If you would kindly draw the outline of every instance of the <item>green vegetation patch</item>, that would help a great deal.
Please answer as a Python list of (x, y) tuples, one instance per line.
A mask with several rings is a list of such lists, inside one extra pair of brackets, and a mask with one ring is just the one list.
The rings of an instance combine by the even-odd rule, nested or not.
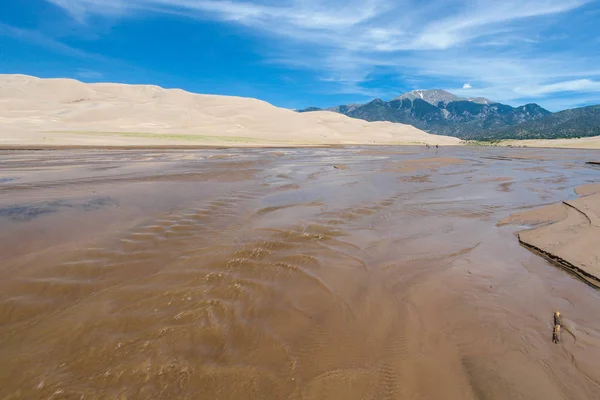
[(246, 137), (228, 136), (201, 135), (185, 134), (161, 134), (146, 132), (109, 132), (87, 131), (52, 131), (51, 133), (60, 133), (82, 135), (98, 136), (129, 137), (168, 140), (193, 141), (202, 142), (215, 142), (238, 143), (253, 143), (276, 142), (285, 143), (285, 141), (277, 140), (265, 140), (257, 138)]
[(462, 143), (466, 145), (475, 146), (501, 146), (505, 145), (506, 140), (466, 140), (462, 142)]

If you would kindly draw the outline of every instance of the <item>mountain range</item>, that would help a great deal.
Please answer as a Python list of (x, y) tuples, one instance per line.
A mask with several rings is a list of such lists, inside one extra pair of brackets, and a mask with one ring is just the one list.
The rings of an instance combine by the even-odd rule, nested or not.
[[(600, 106), (592, 106), (553, 113), (534, 103), (516, 107), (499, 103), (483, 98), (462, 98), (443, 90), (414, 90), (388, 101), (377, 99), (365, 104), (353, 104), (337, 106), (325, 109), (352, 117), (369, 121), (387, 121), (408, 124), (430, 133), (474, 140), (553, 138), (595, 136), (600, 134)], [(323, 111), (319, 108), (310, 107), (298, 112)]]
[(585, 107), (570, 109), (554, 113), (539, 119), (526, 122), (513, 126), (509, 126), (496, 131), (483, 132), (477, 136), (477, 140), (527, 139), (543, 139), (566, 138), (572, 138), (600, 136), (600, 105), (594, 105)]
[(460, 101), (468, 101), (480, 104), (490, 104), (493, 102), (483, 97), (471, 98), (461, 98), (449, 92), (442, 90), (436, 89), (434, 90), (415, 90), (406, 93), (394, 99), (395, 100), (400, 100), (407, 99), (411, 100), (420, 99), (425, 101), (433, 105), (437, 105), (441, 102), (446, 104), (451, 102)]

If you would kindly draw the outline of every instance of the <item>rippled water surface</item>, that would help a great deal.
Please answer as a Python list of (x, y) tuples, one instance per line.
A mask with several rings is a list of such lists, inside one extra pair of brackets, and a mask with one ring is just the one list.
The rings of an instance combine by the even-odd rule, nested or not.
[[(339, 149), (153, 150), (73, 150), (0, 152), (0, 399), (599, 399), (600, 391), (600, 292), (519, 246), (514, 232), (527, 227), (495, 225), (500, 219), (521, 210), (574, 197), (574, 186), (600, 181), (600, 168), (584, 162), (600, 160), (600, 151), (473, 148), (422, 149), (417, 147), (383, 148), (372, 147)], [(568, 328), (560, 345), (551, 343), (553, 311), (561, 310)]]

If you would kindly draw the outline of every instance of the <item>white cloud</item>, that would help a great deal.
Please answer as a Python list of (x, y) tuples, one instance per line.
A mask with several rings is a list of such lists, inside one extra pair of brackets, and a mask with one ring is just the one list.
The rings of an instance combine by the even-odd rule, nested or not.
[(201, 18), (214, 18), (241, 23), (274, 34), (291, 36), (300, 40), (322, 43), (322, 39), (328, 39), (327, 44), (342, 46), (346, 49), (378, 50), (383, 51), (438, 49), (447, 49), (469, 40), (499, 32), (512, 31), (515, 27), (511, 24), (524, 19), (562, 13), (581, 6), (590, 0), (505, 0), (501, 2), (491, 2), (487, 0), (434, 0), (425, 5), (419, 0), (283, 0), (276, 2), (263, 0), (256, 2), (236, 0), (46, 0), (63, 8), (80, 20), (91, 14), (110, 15), (125, 15), (141, 10), (184, 13)]
[[(283, 0), (277, 3), (267, 2), (254, 2), (234, 0), (46, 0), (56, 5), (63, 8), (79, 20), (83, 20), (89, 15), (125, 15), (141, 10), (159, 12), (177, 12), (199, 17), (208, 17), (212, 16), (224, 20), (235, 21), (262, 28), (271, 31), (279, 31), (283, 22), (295, 28), (332, 30), (356, 25), (364, 20), (375, 16), (386, 5), (384, 0), (349, 1), (345, 6), (340, 2), (288, 1)], [(280, 22), (275, 24), (270, 22)]]
[(483, 96), (499, 101), (512, 102), (545, 98), (554, 93), (563, 92), (600, 93), (596, 77), (600, 77), (600, 70), (588, 67), (600, 64), (600, 55), (588, 54), (580, 56), (572, 49), (560, 54), (550, 54), (544, 43), (552, 38), (539, 36), (553, 27), (551, 35), (558, 35), (567, 22), (560, 19), (567, 13), (596, 0), (433, 0), (426, 2), (419, 0), (125, 0), (46, 0), (64, 9), (84, 24), (92, 14), (110, 17), (134, 17), (141, 12), (176, 13), (199, 19), (219, 20), (242, 25), (269, 36), (269, 44), (264, 51), (268, 61), (316, 71), (324, 81), (338, 83), (341, 92), (371, 94), (360, 85), (381, 69), (422, 81), (428, 78), (454, 82), (458, 95)]
[(99, 0), (46, 0), (52, 3), (67, 10), (74, 18), (81, 22), (85, 20), (86, 16), (90, 14), (111, 15), (122, 15), (126, 10), (125, 3), (119, 0), (105, 0), (107, 1)]
[(426, 45), (428, 44), (434, 47), (447, 48), (460, 42), (497, 33), (510, 32), (516, 27), (512, 24), (520, 22), (524, 19), (562, 13), (579, 7), (587, 2), (583, 0), (569, 0), (561, 1), (545, 0), (521, 1), (476, 1), (472, 2), (460, 13), (434, 21), (428, 25), (421, 37), (421, 42)]

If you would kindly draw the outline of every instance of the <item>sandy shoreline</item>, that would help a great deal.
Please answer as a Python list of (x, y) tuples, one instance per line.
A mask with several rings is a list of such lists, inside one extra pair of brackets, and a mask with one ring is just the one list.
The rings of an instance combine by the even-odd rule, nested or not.
[(572, 149), (600, 149), (600, 136), (596, 136), (594, 137), (577, 138), (567, 139), (537, 139), (515, 140), (503, 140), (497, 145), (492, 146), (511, 147), (545, 148)]

